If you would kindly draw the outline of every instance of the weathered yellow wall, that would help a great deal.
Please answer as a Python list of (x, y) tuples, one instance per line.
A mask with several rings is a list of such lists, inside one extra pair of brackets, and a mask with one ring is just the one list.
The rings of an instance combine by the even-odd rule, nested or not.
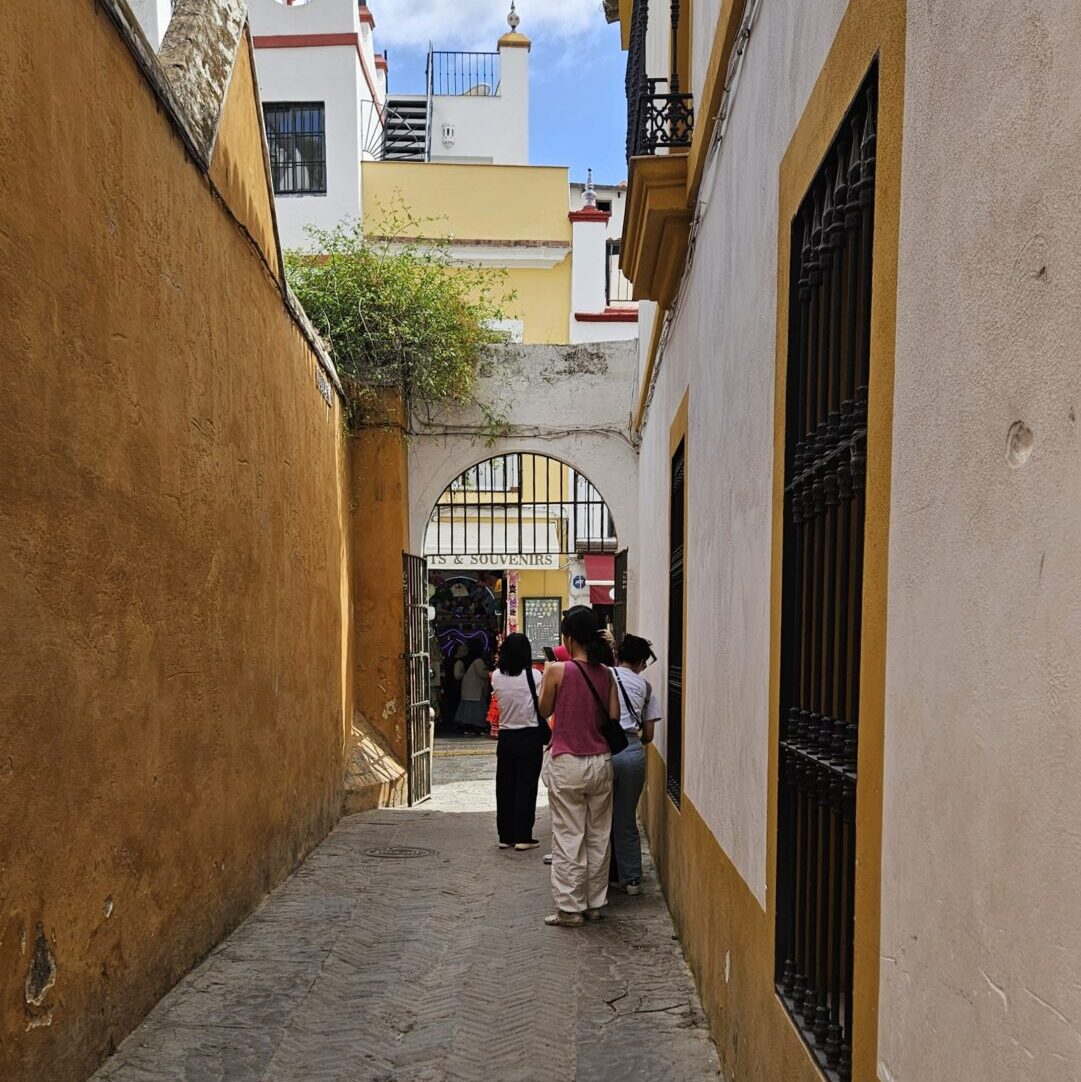
[(269, 265), (275, 272), (279, 271), (278, 247), (274, 224), (273, 199), (265, 161), (262, 129), (249, 39), (245, 35), (238, 53), (231, 83), (226, 98), (211, 168), (211, 178), (240, 222), (251, 235)]
[(552, 269), (511, 269), (506, 272), (506, 289), (515, 296), (505, 307), (507, 317), (523, 320), (523, 342), (527, 344), (562, 344), (567, 342), (569, 335), (571, 284), (572, 265), (569, 257)]
[[(376, 236), (390, 231), (387, 215), (403, 203), (418, 218), (425, 236), (449, 236), (455, 240), (521, 244), (524, 252), (535, 241), (571, 245), (568, 169), (555, 167), (399, 162), (366, 162), (363, 166), (363, 197), (365, 230)], [(569, 250), (566, 258), (552, 268), (506, 268), (505, 289), (517, 295), (507, 306), (507, 317), (521, 319), (525, 343), (564, 343), (568, 340), (571, 303), (571, 262)]]
[(647, 780), (641, 811), (669, 906), (725, 1068), (726, 1077), (739, 1082), (821, 1082), (821, 1076), (772, 987), (774, 918), (762, 908), (718, 843), (685, 792), (678, 811), (666, 793), (666, 766), (652, 745), (647, 750)]
[(363, 195), (365, 230), (376, 235), (381, 232), (386, 210), (403, 201), (416, 217), (434, 220), (426, 224), (425, 235), (449, 235), (459, 239), (515, 240), (572, 241), (569, 218), (569, 174), (565, 167), (389, 162), (364, 162), (363, 167)]
[(564, 608), (569, 607), (569, 586), (567, 569), (557, 571), (541, 570), (526, 570), (519, 572), (519, 621), (524, 610), (521, 599), (528, 597), (560, 597)]
[[(344, 747), (350, 715), (348, 465), (340, 410), (316, 391), (316, 358), (285, 309), (277, 283), (240, 223), (269, 243), (256, 195), (234, 202), (257, 172), (233, 117), (222, 130), (226, 203), (193, 161), (102, 7), (89, 0), (11, 6), (0, 43), (0, 284), (5, 422), (0, 433), (0, 865), (0, 1076), (7, 1082), (81, 1080), (182, 973), (256, 904), (332, 828), (341, 807)], [(25, 981), (35, 955), (55, 963), (55, 981), (36, 1006), (26, 1002)]]
[(402, 553), (408, 549), (408, 480), (407, 447), (398, 427), (364, 429), (350, 438), (354, 549), (357, 554), (353, 574), (353, 615), (355, 626), (355, 708), (357, 719), (376, 728), (400, 764), (407, 762), (407, 717), (405, 707), (404, 628), (405, 624)]

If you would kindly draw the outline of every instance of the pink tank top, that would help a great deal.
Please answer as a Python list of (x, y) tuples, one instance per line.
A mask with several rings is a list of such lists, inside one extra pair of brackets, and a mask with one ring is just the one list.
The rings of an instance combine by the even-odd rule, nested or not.
[[(550, 748), (553, 756), (568, 754), (579, 756), (609, 754), (610, 749), (601, 731), (602, 717), (601, 709), (586, 683), (586, 678), (576, 664), (568, 661), (564, 666), (564, 672), (556, 703), (556, 716)], [(612, 678), (608, 667), (582, 663), (602, 703), (607, 703)]]

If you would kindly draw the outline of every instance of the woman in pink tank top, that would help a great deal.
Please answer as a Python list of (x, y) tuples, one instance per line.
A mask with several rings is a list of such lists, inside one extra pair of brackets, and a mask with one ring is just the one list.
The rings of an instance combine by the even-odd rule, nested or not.
[(579, 607), (565, 613), (561, 626), (562, 640), (570, 655), (568, 662), (553, 662), (546, 665), (539, 697), (540, 712), (548, 718), (558, 708), (558, 724), (554, 725), (551, 744), (545, 754), (541, 777), (549, 792), (552, 826), (552, 888), (557, 911), (545, 919), (548, 925), (574, 926), (602, 917), (607, 898), (612, 810), (612, 778), (611, 753), (600, 728), (606, 718), (619, 719), (620, 711), (616, 688), (606, 661), (607, 648), (601, 639), (594, 611)]

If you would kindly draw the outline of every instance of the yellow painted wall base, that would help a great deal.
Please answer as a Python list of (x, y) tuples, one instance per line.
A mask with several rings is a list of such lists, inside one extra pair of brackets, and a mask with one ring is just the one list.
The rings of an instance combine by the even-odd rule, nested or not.
[(653, 747), (647, 748), (647, 781), (642, 811), (653, 854), (671, 912), (719, 1050), (727, 1082), (821, 1082), (821, 1076), (776, 995), (772, 982), (774, 929), (771, 922), (685, 794), (678, 811), (666, 794), (665, 764)]

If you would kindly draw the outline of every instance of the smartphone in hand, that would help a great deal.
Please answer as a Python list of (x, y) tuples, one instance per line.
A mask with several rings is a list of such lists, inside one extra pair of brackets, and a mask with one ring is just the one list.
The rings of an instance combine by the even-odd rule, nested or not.
[(542, 647), (545, 658), (550, 662), (554, 662), (556, 659), (554, 648), (547, 646)]

